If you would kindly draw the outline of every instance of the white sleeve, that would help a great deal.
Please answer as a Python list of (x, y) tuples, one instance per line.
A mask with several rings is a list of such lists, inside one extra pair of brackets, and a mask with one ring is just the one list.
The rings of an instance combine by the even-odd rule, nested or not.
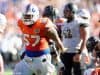
[(79, 26), (88, 27), (89, 25), (89, 21), (85, 19), (79, 18), (78, 17), (78, 22)]

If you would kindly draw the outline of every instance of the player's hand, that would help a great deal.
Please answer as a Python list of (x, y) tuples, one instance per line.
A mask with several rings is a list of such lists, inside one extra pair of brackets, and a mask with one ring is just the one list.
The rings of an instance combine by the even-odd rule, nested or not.
[(67, 51), (68, 49), (69, 48), (64, 48), (64, 51)]
[(80, 54), (75, 54), (73, 58), (73, 61), (76, 62), (80, 62)]
[(63, 52), (66, 52), (68, 49), (69, 48), (64, 48)]
[(67, 52), (68, 48), (63, 48), (62, 52), (60, 53), (64, 53)]
[(90, 58), (88, 56), (84, 56), (84, 60), (85, 64), (89, 64), (90, 62)]

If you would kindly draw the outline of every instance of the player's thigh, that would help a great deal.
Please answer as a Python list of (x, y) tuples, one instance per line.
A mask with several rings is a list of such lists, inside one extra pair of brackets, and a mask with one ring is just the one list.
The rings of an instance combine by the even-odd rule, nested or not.
[(50, 58), (51, 60), (51, 55), (47, 54), (49, 55), (46, 55), (46, 61), (44, 62), (42, 62), (42, 64), (44, 67), (46, 75), (52, 75), (55, 71), (56, 73), (56, 69), (54, 65), (52, 64)]
[(26, 61), (21, 60), (23, 61), (21, 61), (17, 64), (16, 65), (13, 71), (13, 75), (31, 75), (31, 71), (28, 66), (25, 62)]

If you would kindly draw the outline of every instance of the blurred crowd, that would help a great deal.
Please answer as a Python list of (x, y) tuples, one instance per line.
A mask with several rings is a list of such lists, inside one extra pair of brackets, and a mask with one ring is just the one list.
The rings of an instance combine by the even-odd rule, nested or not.
[[(5, 15), (6, 15), (8, 22), (7, 27), (4, 34), (1, 36), (0, 37), (1, 39), (2, 37), (2, 41), (4, 42), (0, 42), (0, 51), (3, 56), (4, 60), (4, 62), (6, 65), (10, 63), (12, 62), (10, 61), (15, 61), (19, 59), (20, 58), (15, 56), (17, 55), (18, 57), (18, 50), (23, 49), (24, 49), (22, 44), (21, 37), (21, 33), (18, 28), (17, 25), (17, 21), (20, 17), (21, 19), (22, 12), (24, 11), (22, 11), (25, 7), (27, 4), (32, 3), (36, 4), (40, 9), (41, 14), (42, 14), (45, 6), (48, 5), (52, 5), (60, 10), (63, 10), (63, 7), (65, 3), (72, 2), (74, 1), (75, 5), (76, 3), (80, 9), (83, 8), (84, 8), (88, 9), (91, 15), (90, 28), (90, 34), (91, 36), (95, 36), (100, 38), (100, 0), (0, 0), (0, 13), (4, 14)], [(64, 16), (62, 15), (62, 11), (60, 11), (60, 17)]]
[[(14, 27), (14, 29), (16, 25), (16, 21), (20, 18), (23, 11), (22, 11), (28, 3), (33, 3), (37, 5), (40, 9), (41, 14), (42, 14), (45, 6), (48, 5), (52, 5), (60, 10), (64, 10), (63, 9), (64, 4), (69, 2), (73, 2), (73, 0), (62, 0), (64, 1), (60, 0), (55, 1), (57, 0), (0, 0), (0, 13), (1, 13), (5, 14), (8, 20), (8, 25), (13, 25), (9, 27), (15, 26)], [(91, 31), (91, 35), (99, 36), (98, 35), (100, 31), (99, 30), (100, 22), (99, 24), (100, 18), (100, 0), (74, 0), (74, 3), (78, 5), (79, 8), (85, 8), (89, 10), (91, 14), (91, 22), (94, 22), (92, 23), (91, 24), (91, 29), (92, 27)], [(62, 11), (60, 11), (60, 16), (62, 16)]]

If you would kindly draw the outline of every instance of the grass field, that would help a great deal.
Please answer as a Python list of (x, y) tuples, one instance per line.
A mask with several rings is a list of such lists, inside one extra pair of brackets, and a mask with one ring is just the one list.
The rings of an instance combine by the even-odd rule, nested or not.
[[(13, 75), (12, 70), (11, 69), (7, 69), (6, 71), (5, 69), (4, 75)], [(56, 75), (56, 73), (53, 74)]]
[(13, 75), (12, 72), (12, 70), (11, 69), (7, 69), (6, 71), (5, 69), (4, 75)]
[[(4, 74), (5, 75), (13, 75), (11, 70), (7, 70)], [(56, 73), (53, 74), (56, 75)]]

